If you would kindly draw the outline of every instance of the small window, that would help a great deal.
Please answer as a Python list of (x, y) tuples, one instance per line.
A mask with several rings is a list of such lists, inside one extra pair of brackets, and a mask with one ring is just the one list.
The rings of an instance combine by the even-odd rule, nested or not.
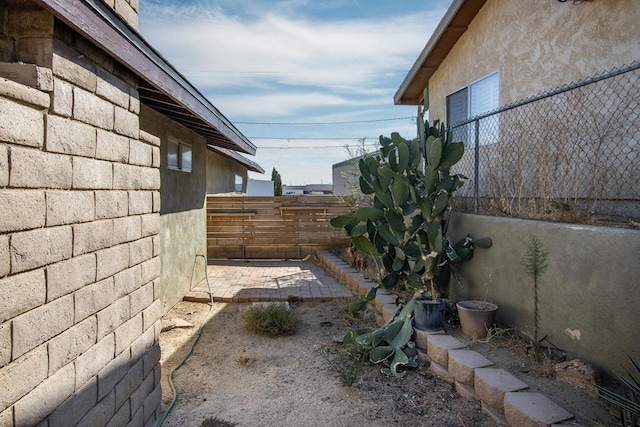
[(192, 172), (192, 147), (186, 144), (173, 141), (169, 141), (168, 146), (167, 164), (169, 169), (173, 170), (177, 170), (185, 172)]
[(173, 142), (169, 142), (168, 147), (168, 157), (167, 161), (169, 170), (170, 169), (180, 170), (179, 157), (179, 144)]
[(187, 172), (192, 172), (192, 147), (182, 144), (180, 145), (181, 157), (181, 170)]
[(241, 193), (243, 190), (243, 177), (240, 175), (235, 175), (235, 192)]
[[(446, 100), (447, 114), (447, 124), (453, 128), (453, 140), (462, 140), (466, 146), (474, 146), (476, 133), (475, 121), (463, 126), (455, 126), (458, 124), (474, 117), (490, 112), (499, 108), (499, 72), (494, 72), (449, 95)], [(491, 115), (479, 121), (479, 145), (486, 145), (498, 142), (499, 128), (498, 115)]]

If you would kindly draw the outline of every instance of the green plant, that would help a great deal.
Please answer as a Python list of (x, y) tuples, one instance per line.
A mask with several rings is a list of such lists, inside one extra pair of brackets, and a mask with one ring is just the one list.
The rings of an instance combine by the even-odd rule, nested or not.
[(619, 394), (598, 385), (594, 385), (598, 390), (601, 397), (618, 407), (620, 411), (620, 427), (636, 427), (640, 426), (640, 366), (639, 362), (634, 360), (631, 356), (628, 356), (635, 370), (635, 374), (627, 370), (627, 378), (616, 371), (615, 374), (625, 388), (625, 395)]
[[(381, 135), (379, 154), (375, 157), (366, 155), (357, 163), (360, 171), (359, 184), (362, 193), (373, 196), (373, 205), (359, 208), (350, 214), (338, 216), (331, 219), (332, 226), (342, 228), (357, 249), (372, 258), (378, 272), (377, 284), (356, 307), (363, 308), (367, 302), (373, 300), (379, 287), (389, 289), (405, 287), (413, 289), (415, 295), (403, 308), (399, 317), (394, 315), (382, 328), (371, 330), (350, 329), (341, 340), (346, 343), (356, 343), (368, 351), (372, 363), (384, 362), (387, 367), (385, 371), (397, 376), (405, 375), (397, 369), (403, 365), (414, 366), (417, 359), (415, 345), (411, 340), (412, 320), (415, 298), (429, 292), (434, 300), (438, 299), (442, 291), (448, 288), (452, 272), (450, 265), (468, 260), (473, 256), (474, 246), (489, 248), (492, 244), (491, 239), (485, 238), (474, 240), (468, 235), (453, 245), (446, 234), (451, 214), (450, 200), (453, 193), (463, 185), (467, 178), (460, 174), (451, 174), (450, 170), (464, 155), (464, 144), (460, 141), (452, 141), (452, 135), (438, 120), (431, 126), (422, 114), (418, 121), (418, 139), (406, 140), (397, 133), (392, 133), (390, 139)], [(425, 100), (425, 112), (429, 109)]]
[[(418, 123), (419, 139), (407, 140), (393, 132), (390, 139), (381, 135), (379, 153), (376, 157), (366, 156), (359, 161), (360, 176), (359, 181), (361, 192), (373, 195), (373, 207), (359, 207), (354, 213), (333, 218), (330, 224), (343, 229), (357, 249), (373, 258), (379, 273), (378, 286), (389, 289), (403, 284), (421, 293), (428, 290), (435, 299), (449, 285), (451, 273), (450, 264), (465, 261), (472, 257), (474, 246), (491, 247), (491, 240), (487, 238), (473, 240), (469, 235), (452, 245), (446, 234), (451, 213), (450, 200), (453, 193), (464, 184), (467, 178), (460, 174), (451, 174), (450, 170), (464, 155), (464, 144), (460, 141), (451, 141), (451, 134), (442, 123), (436, 121), (433, 126), (419, 118)], [(374, 298), (377, 287), (367, 298)]]
[(350, 387), (362, 373), (364, 367), (367, 363), (367, 354), (359, 347), (352, 345), (347, 345), (344, 350), (333, 351), (325, 346), (320, 347), (317, 352), (324, 360), (327, 367), (332, 371), (337, 374), (343, 386)]
[(273, 181), (274, 185), (274, 196), (282, 196), (282, 180), (280, 175), (278, 171), (274, 168), (272, 170), (271, 180)]
[(534, 288), (534, 338), (537, 342), (539, 334), (539, 318), (538, 295), (538, 283), (540, 276), (544, 273), (548, 266), (547, 261), (548, 253), (544, 248), (542, 243), (536, 235), (531, 235), (529, 240), (526, 245), (526, 251), (521, 261), (521, 265), (526, 274), (530, 276), (533, 280)]
[(292, 335), (297, 329), (299, 319), (290, 309), (288, 304), (278, 303), (270, 303), (272, 304), (256, 305), (250, 306), (245, 315), (245, 326), (248, 331), (264, 335), (271, 336)]
[(230, 422), (216, 418), (217, 417), (210, 417), (204, 420), (203, 420), (200, 426), (201, 427), (234, 427), (238, 425), (237, 423)]
[(343, 343), (351, 348), (356, 348), (358, 352), (367, 355), (372, 364), (382, 363), (386, 366), (381, 371), (386, 374), (391, 374), (397, 377), (403, 377), (407, 374), (403, 367), (417, 367), (417, 351), (414, 343), (411, 339), (413, 334), (412, 319), (413, 308), (415, 299), (411, 299), (406, 305), (398, 307), (393, 315), (382, 327), (374, 329), (365, 328), (361, 329), (348, 328), (347, 332), (344, 336), (333, 339)]

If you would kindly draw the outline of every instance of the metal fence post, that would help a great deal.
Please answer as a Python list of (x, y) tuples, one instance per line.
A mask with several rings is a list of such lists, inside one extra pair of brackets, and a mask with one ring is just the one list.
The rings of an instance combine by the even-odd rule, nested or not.
[(475, 134), (475, 139), (474, 143), (475, 151), (474, 179), (474, 213), (478, 215), (479, 209), (479, 119), (474, 120)]

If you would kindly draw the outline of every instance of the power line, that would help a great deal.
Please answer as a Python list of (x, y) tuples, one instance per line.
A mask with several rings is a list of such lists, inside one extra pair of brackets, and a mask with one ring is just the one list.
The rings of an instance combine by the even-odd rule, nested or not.
[(346, 141), (368, 139), (377, 141), (379, 137), (276, 137), (254, 136), (250, 136), (247, 138), (251, 139), (274, 140), (281, 140), (285, 141), (296, 140), (308, 140), (315, 141), (332, 140), (339, 141), (341, 140)]
[(357, 121), (343, 121), (321, 122), (261, 122), (239, 121), (233, 121), (233, 123), (238, 124), (263, 125), (280, 125), (285, 126), (308, 125), (326, 125), (349, 124), (371, 123), (378, 122), (382, 122), (402, 120), (415, 119), (415, 117), (411, 116), (405, 116), (407, 117), (402, 117), (382, 119), (363, 120)]
[(273, 149), (279, 149), (277, 150), (284, 149), (290, 150), (311, 149), (344, 149), (348, 147), (377, 147), (379, 144), (367, 144), (365, 145), (357, 145), (335, 146), (304, 146), (300, 147), (280, 146), (258, 147), (258, 151), (262, 150)]

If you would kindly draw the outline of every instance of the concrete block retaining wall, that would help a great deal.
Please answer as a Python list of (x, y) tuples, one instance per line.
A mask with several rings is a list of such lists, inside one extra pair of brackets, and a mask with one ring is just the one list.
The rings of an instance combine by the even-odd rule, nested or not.
[(640, 338), (637, 316), (640, 288), (637, 284), (640, 276), (640, 264), (637, 260), (640, 249), (640, 230), (567, 224), (466, 214), (454, 214), (449, 229), (449, 235), (454, 241), (470, 233), (473, 237), (490, 236), (494, 245), (489, 249), (476, 249), (473, 259), (466, 263), (454, 266), (462, 286), (452, 285), (452, 300), (470, 299), (491, 301), (499, 306), (497, 322), (506, 327), (514, 328), (519, 332), (534, 335), (536, 327), (535, 293), (533, 279), (525, 274), (521, 262), (526, 253), (526, 245), (531, 236), (536, 236), (547, 253), (547, 269), (540, 275), (537, 286), (538, 340), (546, 336), (548, 341), (566, 352), (569, 359), (578, 358), (609, 374), (614, 370), (623, 372), (628, 363), (627, 354), (638, 353)]
[[(465, 343), (443, 332), (429, 333), (414, 329), (414, 338), (420, 359), (430, 363), (431, 371), (445, 380), (455, 385), (456, 389), (461, 396), (481, 402), (483, 413), (492, 419), (499, 426), (550, 426), (566, 420), (570, 420), (574, 416), (540, 393), (529, 393), (527, 385), (506, 371), (492, 367), (492, 362), (477, 352), (467, 349)], [(363, 296), (375, 285), (372, 281), (363, 279), (359, 271), (329, 252), (324, 251), (317, 254), (321, 264), (334, 273), (342, 283), (349, 287), (355, 294)], [(385, 290), (380, 289), (370, 307), (376, 314), (377, 321), (380, 327), (392, 315), (396, 308), (395, 299)]]
[[(45, 33), (21, 38), (13, 25), (25, 20), (7, 18), (11, 25), (2, 28), (22, 43), (35, 43), (32, 58), (39, 75), (51, 76), (51, 86), (34, 81), (35, 88), (0, 77), (0, 391), (0, 426), (44, 425), (53, 426), (88, 425), (154, 425), (161, 406), (159, 337), (161, 308), (159, 301), (159, 149), (152, 138), (141, 137), (138, 124), (139, 103), (135, 77), (127, 74), (96, 48), (79, 39), (74, 45), (68, 29), (42, 10), (37, 14), (29, 3), (13, 2), (6, 13), (20, 13), (23, 6), (34, 20), (31, 25)], [(24, 72), (32, 72), (34, 65), (24, 65)], [(12, 71), (20, 73), (20, 64), (13, 64)], [(122, 6), (133, 7), (126, 2), (118, 2)]]

